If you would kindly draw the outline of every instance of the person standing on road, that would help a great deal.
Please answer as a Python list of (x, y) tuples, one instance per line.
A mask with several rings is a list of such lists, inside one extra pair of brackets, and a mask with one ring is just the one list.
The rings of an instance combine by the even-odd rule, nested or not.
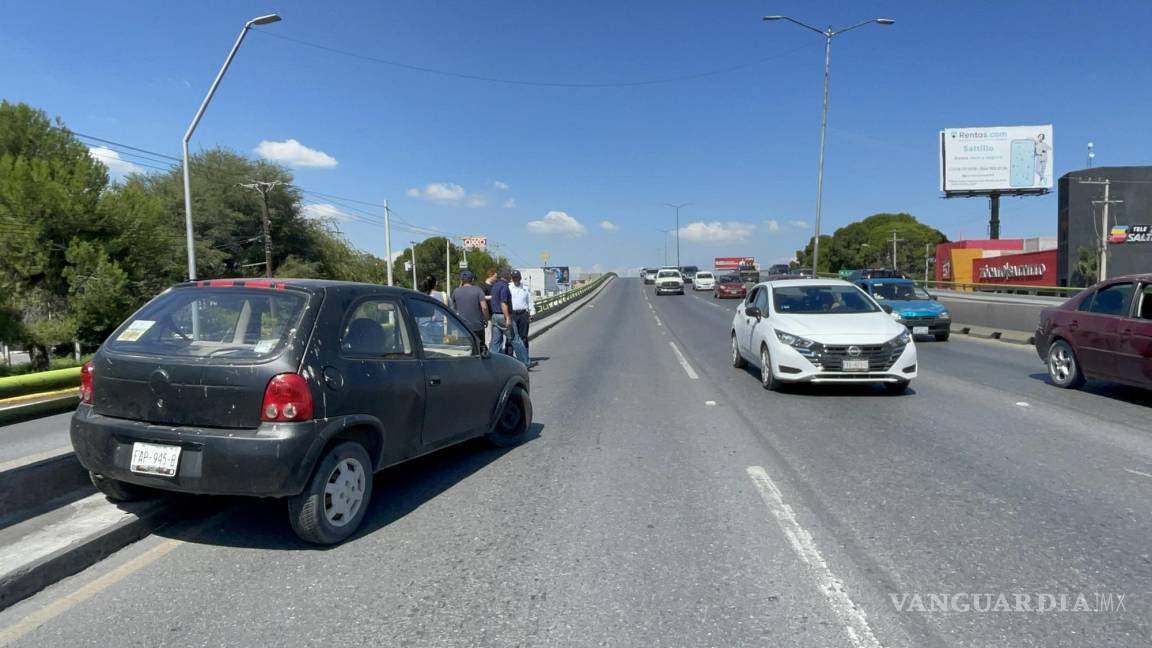
[(498, 352), (502, 352), (506, 337), (512, 349), (512, 355), (525, 364), (529, 364), (527, 352), (523, 342), (517, 333), (517, 329), (513, 320), (511, 304), (511, 294), (508, 281), (509, 274), (508, 270), (502, 270), (491, 288), (491, 306), (492, 310), (491, 325), (491, 349)]
[(483, 290), (474, 285), (475, 276), (470, 270), (465, 270), (460, 273), (461, 285), (452, 292), (451, 301), (451, 306), (469, 328), (479, 339), (482, 345), (485, 343), (485, 330), (490, 318), (488, 305)]
[(438, 285), (438, 281), (434, 275), (429, 275), (421, 282), (420, 291), (430, 296), (440, 302), (440, 303), (447, 304), (447, 296), (444, 292), (437, 290)]
[[(521, 283), (522, 275), (518, 270), (513, 270), (510, 275), (512, 283), (509, 287), (511, 294), (511, 306), (513, 319), (518, 335), (524, 344), (527, 357), (531, 358), (528, 338), (530, 319), (535, 313), (534, 301), (530, 290)], [(535, 366), (537, 362), (529, 362), (529, 366)]]

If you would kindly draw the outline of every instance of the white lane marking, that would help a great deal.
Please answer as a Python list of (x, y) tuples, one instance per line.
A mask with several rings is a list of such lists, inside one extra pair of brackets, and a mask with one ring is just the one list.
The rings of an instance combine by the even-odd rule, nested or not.
[(1147, 473), (1140, 471), (1132, 469), (1125, 468), (1124, 470), (1129, 473), (1149, 478), (1152, 478), (1152, 474)]
[(655, 315), (654, 316), (657, 324), (662, 327), (662, 323), (659, 317)]
[(686, 372), (691, 380), (697, 380), (698, 376), (689, 363), (686, 358), (674, 343), (670, 341), (669, 343), (679, 362)]
[(797, 554), (810, 568), (820, 589), (836, 614), (845, 624), (845, 630), (855, 648), (883, 648), (872, 631), (865, 615), (849, 597), (843, 583), (831, 571), (809, 532), (799, 524), (791, 507), (783, 501), (782, 494), (762, 466), (750, 466), (746, 471)]
[(1029, 403), (1025, 402), (1016, 402), (1015, 405), (1026, 408), (1031, 406)]

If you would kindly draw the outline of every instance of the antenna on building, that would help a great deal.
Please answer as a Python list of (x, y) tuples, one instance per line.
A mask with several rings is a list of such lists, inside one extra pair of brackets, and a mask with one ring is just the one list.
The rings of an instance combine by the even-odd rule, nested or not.
[(1095, 155), (1094, 150), (1094, 143), (1090, 141), (1087, 144), (1087, 168), (1091, 169), (1093, 167), (1093, 163)]

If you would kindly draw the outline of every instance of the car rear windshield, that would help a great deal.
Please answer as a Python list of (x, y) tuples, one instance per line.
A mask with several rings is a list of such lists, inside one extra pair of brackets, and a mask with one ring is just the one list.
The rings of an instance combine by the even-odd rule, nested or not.
[(708, 272), (696, 272), (696, 278), (701, 279), (709, 279), (714, 278), (712, 274)]
[(910, 283), (891, 283), (877, 282), (872, 284), (872, 294), (879, 300), (894, 300), (898, 301), (921, 300), (930, 300), (931, 296), (922, 288)]
[(773, 289), (775, 308), (777, 312), (789, 314), (844, 314), (877, 312), (879, 309), (856, 286), (844, 285), (816, 285), (812, 286), (800, 286), (778, 287)]
[(741, 278), (734, 276), (730, 275), (727, 275), (719, 277), (718, 281), (722, 283), (742, 283)]
[(230, 363), (257, 363), (277, 356), (293, 338), (305, 310), (307, 299), (305, 294), (290, 290), (254, 289), (235, 287), (197, 287), (171, 290), (157, 297), (115, 332), (106, 343), (107, 348), (116, 352), (197, 359), (219, 358)]

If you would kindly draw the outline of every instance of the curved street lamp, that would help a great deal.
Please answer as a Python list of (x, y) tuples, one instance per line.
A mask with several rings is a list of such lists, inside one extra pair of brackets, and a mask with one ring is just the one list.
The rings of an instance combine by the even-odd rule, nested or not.
[(866, 20), (843, 29), (834, 30), (830, 25), (825, 31), (787, 16), (764, 16), (763, 21), (774, 21), (785, 20), (822, 35), (826, 40), (826, 52), (824, 76), (823, 107), (822, 113), (819, 158), (818, 182), (815, 217), (813, 246), (812, 267), (813, 276), (816, 276), (818, 267), (824, 161), (830, 73), (830, 58), (832, 41), (833, 37), (872, 23), (885, 26), (894, 24), (896, 20), (885, 18), (877, 18)]
[(183, 178), (186, 216), (186, 232), (188, 275), (189, 280), (196, 280), (196, 267), (192, 213), (192, 204), (190, 190), (190, 173), (188, 144), (206, 109), (213, 97), (225, 73), (229, 67), (248, 31), (255, 25), (265, 25), (280, 21), (281, 17), (275, 13), (254, 18), (246, 22), (237, 39), (187, 130), (182, 141), (183, 165)]

